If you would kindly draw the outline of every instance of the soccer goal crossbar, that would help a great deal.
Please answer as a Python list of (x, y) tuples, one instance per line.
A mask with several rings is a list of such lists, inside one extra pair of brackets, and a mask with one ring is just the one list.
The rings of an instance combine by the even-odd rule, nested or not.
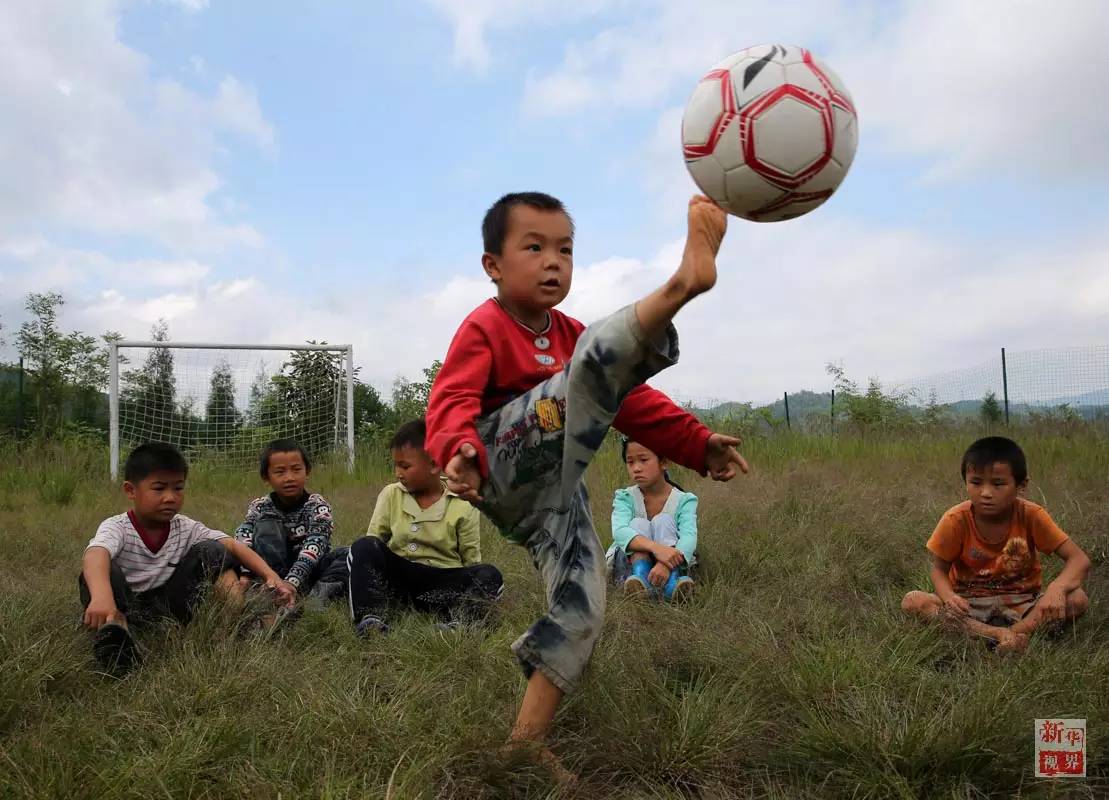
[(293, 438), (315, 458), (329, 454), (344, 454), (348, 468), (354, 468), (354, 369), (352, 345), (304, 344), (257, 344), (139, 340), (121, 340), (109, 344), (109, 421), (110, 475), (119, 478), (121, 450), (146, 442), (163, 441), (176, 445), (194, 459), (209, 459), (244, 465), (255, 462), (262, 445), (275, 438)]

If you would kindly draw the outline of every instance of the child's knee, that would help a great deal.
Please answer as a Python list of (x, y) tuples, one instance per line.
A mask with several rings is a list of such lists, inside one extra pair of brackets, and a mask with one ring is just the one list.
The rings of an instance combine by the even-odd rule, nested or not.
[(375, 563), (381, 556), (383, 550), (387, 547), (383, 540), (375, 536), (363, 536), (355, 541), (349, 548), (348, 563)]
[(902, 611), (908, 614), (918, 616), (928, 616), (936, 609), (937, 605), (936, 599), (932, 594), (917, 590), (907, 592), (901, 603), (901, 607)]
[(1077, 588), (1068, 594), (1066, 600), (1066, 614), (1068, 618), (1073, 619), (1077, 618), (1083, 615), (1087, 612), (1089, 605), (1089, 598), (1085, 591), (1081, 588)]

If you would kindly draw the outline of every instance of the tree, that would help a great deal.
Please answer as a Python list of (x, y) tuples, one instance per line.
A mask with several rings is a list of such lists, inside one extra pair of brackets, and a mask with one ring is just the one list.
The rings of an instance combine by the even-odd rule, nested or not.
[(848, 420), (860, 430), (899, 427), (912, 422), (905, 393), (885, 392), (880, 382), (874, 378), (869, 379), (866, 393), (861, 393), (857, 384), (846, 376), (845, 368), (841, 365), (828, 363), (825, 370), (833, 377), (837, 400), (843, 399), (841, 405)]
[(356, 381), (354, 385), (354, 423), (356, 432), (379, 429), (386, 421), (389, 409), (377, 390), (371, 385)]
[(24, 308), (33, 318), (21, 325), (18, 336), (19, 351), (25, 362), (25, 368), (31, 380), (31, 390), (34, 400), (34, 423), (40, 434), (44, 436), (61, 428), (64, 384), (60, 364), (63, 337), (57, 327), (57, 313), (64, 300), (61, 294), (54, 292), (44, 293), (29, 293)]
[(950, 404), (939, 404), (934, 388), (930, 393), (922, 415), (921, 421), (924, 426), (931, 429), (937, 428), (949, 421)]
[(436, 358), (429, 367), (422, 369), (423, 380), (412, 382), (399, 375), (394, 381), (392, 403), (395, 421), (397, 425), (411, 420), (425, 417), (432, 386), (442, 366), (442, 362)]
[(206, 434), (205, 441), (216, 448), (223, 449), (233, 442), (242, 426), (243, 418), (236, 406), (232, 373), (228, 362), (224, 359), (215, 366), (210, 382), (210, 388), (205, 410)]
[(278, 435), (294, 437), (311, 452), (328, 449), (339, 444), (336, 414), (342, 412), (339, 406), (346, 374), (342, 354), (321, 350), (303, 350), (294, 352), (282, 367), (281, 373), (270, 379), (277, 396), (280, 421)]
[(986, 393), (983, 399), (980, 411), (981, 418), (987, 429), (1000, 423), (1003, 418), (1003, 412), (995, 393), (991, 390)]
[(108, 352), (105, 344), (120, 336), (112, 332), (105, 333), (100, 339), (76, 331), (63, 335), (58, 327), (58, 311), (65, 302), (63, 296), (56, 292), (28, 294), (25, 306), (32, 318), (21, 325), (18, 336), (19, 352), (24, 358), (30, 392), (33, 398), (35, 426), (40, 436), (50, 436), (59, 433), (67, 419), (101, 427), (106, 423), (106, 405), (103, 394), (108, 378)]
[[(179, 420), (176, 399), (176, 381), (174, 373), (174, 356), (171, 348), (155, 347), (150, 350), (141, 369), (126, 372), (123, 376), (124, 388), (120, 395), (133, 414), (147, 421), (144, 431), (147, 441), (162, 441), (178, 444), (183, 444), (179, 427), (174, 424)], [(151, 329), (151, 340), (158, 342), (169, 341), (168, 326), (164, 319), (159, 319)]]

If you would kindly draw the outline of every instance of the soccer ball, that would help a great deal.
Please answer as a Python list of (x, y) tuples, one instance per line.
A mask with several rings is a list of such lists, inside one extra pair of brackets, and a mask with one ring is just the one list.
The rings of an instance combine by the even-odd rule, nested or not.
[(685, 108), (682, 124), (682, 145), (687, 168), (699, 188), (726, 211), (749, 220), (765, 222), (785, 220), (805, 214), (823, 203), (840, 185), (855, 155), (858, 133), (856, 111), (848, 91), (835, 73), (807, 50), (794, 46), (760, 45), (739, 52), (718, 63), (700, 80)]

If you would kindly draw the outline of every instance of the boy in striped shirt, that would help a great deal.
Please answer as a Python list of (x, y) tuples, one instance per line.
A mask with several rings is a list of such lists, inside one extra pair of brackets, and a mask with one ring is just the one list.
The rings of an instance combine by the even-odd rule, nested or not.
[(123, 490), (133, 506), (128, 512), (108, 518), (99, 527), (85, 550), (79, 585), (85, 625), (96, 632), (93, 651), (103, 668), (124, 672), (136, 663), (138, 652), (128, 624), (169, 616), (187, 624), (206, 584), (214, 583), (219, 591), (232, 592), (237, 585), (239, 564), (265, 579), (279, 603), (288, 604), (296, 594), (252, 549), (179, 513), (183, 504), (188, 465), (182, 454), (169, 444), (151, 443), (136, 447), (125, 462)]

